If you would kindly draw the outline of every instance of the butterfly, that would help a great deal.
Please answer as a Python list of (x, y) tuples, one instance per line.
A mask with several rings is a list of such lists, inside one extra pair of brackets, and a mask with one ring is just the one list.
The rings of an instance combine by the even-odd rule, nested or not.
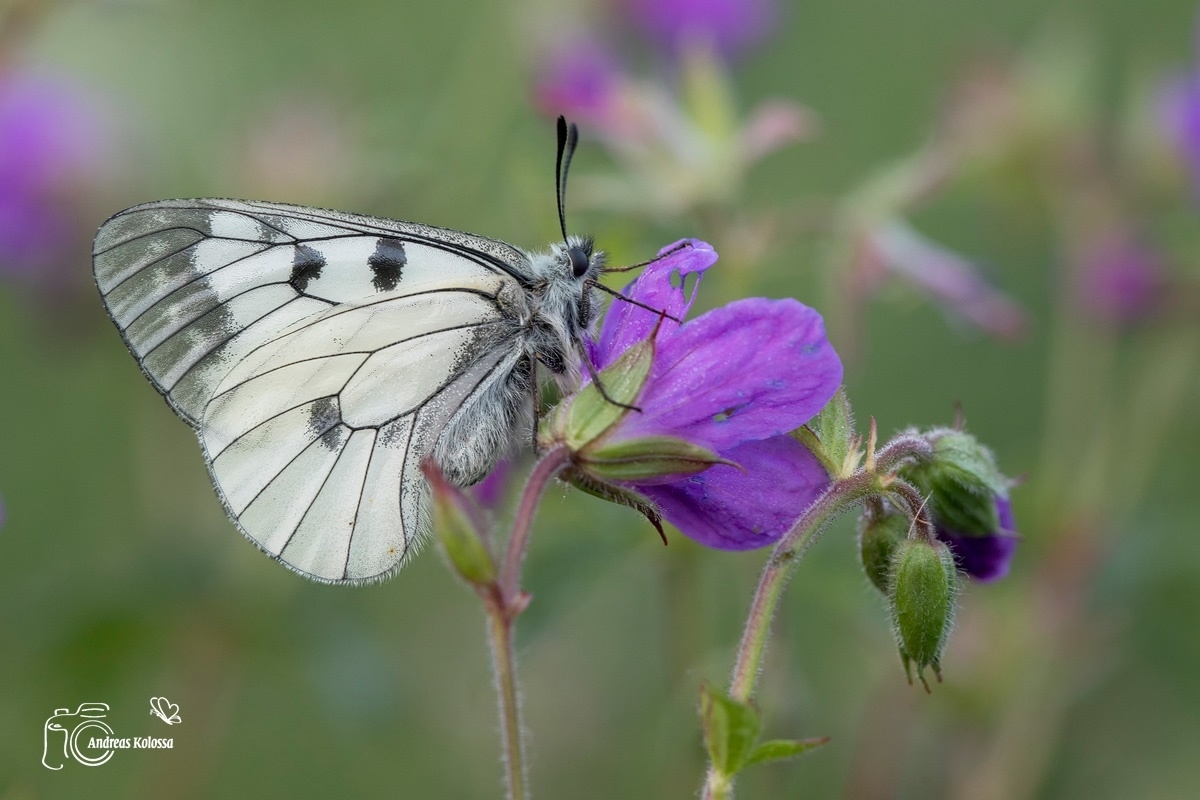
[(195, 428), (216, 493), (238, 529), (264, 552), (308, 578), (327, 583), (358, 584), (390, 578), (416, 550), (430, 531), (429, 490), (419, 467), (427, 456), (459, 487), (476, 483), (534, 426), (539, 404), (539, 364), (569, 390), (588, 363), (583, 343), (597, 316), (604, 259), (589, 237), (567, 236), (563, 208), (566, 174), (579, 134), (560, 117), (555, 179), (563, 241), (533, 254), (500, 241), (455, 230), (294, 205), (219, 199), (171, 200), (142, 204), (118, 213), (100, 227), (94, 243), (94, 276), (106, 308), (147, 378), (182, 419)]

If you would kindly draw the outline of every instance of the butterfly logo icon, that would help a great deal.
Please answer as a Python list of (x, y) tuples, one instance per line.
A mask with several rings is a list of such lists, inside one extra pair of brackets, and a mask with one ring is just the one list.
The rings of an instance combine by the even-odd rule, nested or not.
[(181, 719), (178, 712), (180, 707), (176, 704), (171, 703), (164, 697), (155, 697), (150, 699), (151, 714), (157, 716), (169, 725), (180, 723)]

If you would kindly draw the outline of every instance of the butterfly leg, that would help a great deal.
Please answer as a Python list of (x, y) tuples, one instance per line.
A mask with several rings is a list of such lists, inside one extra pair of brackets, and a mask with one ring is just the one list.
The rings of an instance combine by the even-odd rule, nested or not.
[(612, 273), (625, 272), (644, 267), (691, 246), (691, 242), (686, 240), (680, 242), (663, 252), (648, 260), (634, 264), (622, 267), (606, 267), (601, 271), (604, 273)]
[(581, 359), (591, 379), (604, 400), (612, 404), (625, 409), (639, 412), (643, 412), (640, 407), (620, 402), (614, 399), (608, 394), (601, 381), (586, 351), (581, 348)]

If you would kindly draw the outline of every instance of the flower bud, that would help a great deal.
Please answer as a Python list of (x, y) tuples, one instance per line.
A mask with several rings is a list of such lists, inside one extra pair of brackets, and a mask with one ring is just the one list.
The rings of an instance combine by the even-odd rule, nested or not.
[(893, 558), (897, 546), (906, 540), (911, 524), (908, 517), (889, 506), (881, 505), (878, 509), (870, 510), (862, 515), (859, 522), (859, 552), (862, 565), (867, 576), (880, 592), (887, 595)]
[(453, 570), (468, 583), (477, 588), (488, 586), (495, 581), (496, 571), (495, 560), (487, 540), (487, 528), (479, 509), (463, 491), (449, 482), (433, 462), (427, 459), (422, 465), (422, 469), (432, 489), (433, 501), (434, 528), (442, 549)]
[(917, 676), (928, 691), (929, 687), (924, 676), (924, 669), (931, 665), (940, 681), (940, 658), (953, 621), (957, 586), (956, 570), (949, 548), (938, 540), (906, 539), (896, 546), (891, 568), (889, 602), (893, 625), (906, 673), (911, 684), (912, 676), (910, 666), (915, 664)]
[(905, 467), (900, 474), (912, 482), (928, 499), (929, 508), (939, 525), (967, 535), (991, 535), (1000, 527), (995, 498), (1008, 496), (1008, 481), (999, 471), (990, 451), (969, 434), (955, 430), (937, 430), (926, 434), (934, 448), (933, 455), (927, 460)]

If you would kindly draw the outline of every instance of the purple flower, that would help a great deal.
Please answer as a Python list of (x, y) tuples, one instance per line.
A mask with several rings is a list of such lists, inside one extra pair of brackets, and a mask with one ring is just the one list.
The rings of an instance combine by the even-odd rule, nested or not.
[(737, 57), (762, 42), (770, 34), (776, 15), (773, 0), (622, 0), (633, 21), (649, 38), (675, 55), (689, 46), (708, 46), (727, 59)]
[(1010, 499), (997, 495), (995, 499), (996, 512), (999, 519), (999, 530), (987, 535), (973, 535), (956, 532), (941, 525), (937, 525), (937, 536), (949, 546), (959, 569), (977, 580), (984, 582), (999, 580), (1007, 575), (1019, 538), (1015, 531), (1015, 525)]
[(596, 40), (578, 38), (559, 46), (539, 68), (539, 78), (534, 90), (534, 100), (539, 110), (550, 116), (563, 115), (590, 129), (613, 136), (625, 136), (635, 133), (636, 123), (628, 96), (628, 80), (617, 56)]
[(1167, 84), (1163, 95), (1162, 110), (1163, 123), (1190, 169), (1195, 189), (1200, 192), (1200, 63), (1189, 72), (1179, 76)]
[[(829, 481), (823, 466), (806, 448), (789, 435), (821, 410), (841, 385), (842, 364), (826, 338), (820, 314), (796, 301), (755, 298), (736, 301), (681, 325), (643, 308), (616, 299), (589, 354), (599, 370), (658, 328), (651, 370), (635, 402), (641, 410), (628, 412), (604, 438), (613, 442), (659, 436), (686, 440), (738, 465), (717, 464), (697, 474), (669, 476), (624, 484), (656, 502), (664, 516), (688, 536), (708, 546), (731, 550), (757, 548), (776, 542)], [(683, 320), (693, 302), (702, 273), (718, 260), (715, 251), (705, 242), (686, 240), (667, 248), (624, 292), (629, 298)], [(689, 294), (682, 288), (689, 275), (696, 275)]]
[(46, 273), (64, 254), (71, 243), (73, 216), (67, 200), (94, 168), (105, 144), (98, 112), (79, 89), (61, 80), (38, 76), (11, 74), (0, 77), (0, 273), (54, 283), (57, 275)]
[(514, 462), (508, 458), (502, 458), (483, 480), (470, 487), (468, 491), (475, 501), (483, 508), (491, 511), (495, 511), (501, 508), (506, 500), (512, 485), (514, 477)]
[(1156, 254), (1146, 246), (1129, 236), (1113, 236), (1097, 244), (1088, 254), (1077, 277), (1079, 298), (1085, 309), (1098, 319), (1117, 325), (1131, 325), (1149, 316), (1160, 299), (1164, 283), (1164, 269)]

